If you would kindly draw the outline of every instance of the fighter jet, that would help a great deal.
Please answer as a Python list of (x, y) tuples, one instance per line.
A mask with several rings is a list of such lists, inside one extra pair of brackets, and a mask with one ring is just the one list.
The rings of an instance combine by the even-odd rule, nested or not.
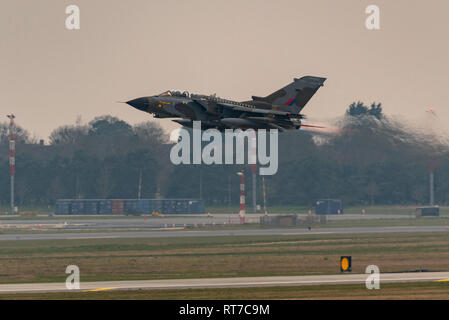
[(305, 118), (301, 111), (316, 92), (324, 83), (326, 78), (310, 76), (305, 76), (299, 79), (295, 78), (290, 84), (264, 97), (252, 96), (252, 100), (241, 102), (220, 98), (215, 95), (190, 94), (186, 91), (166, 91), (158, 95), (143, 97), (125, 102), (136, 109), (155, 115), (154, 118), (179, 118), (171, 120), (191, 129), (194, 121), (201, 121), (202, 130), (214, 128), (222, 132), (226, 129), (277, 129), (281, 131), (298, 129), (302, 127), (316, 127), (302, 123), (301, 119)]

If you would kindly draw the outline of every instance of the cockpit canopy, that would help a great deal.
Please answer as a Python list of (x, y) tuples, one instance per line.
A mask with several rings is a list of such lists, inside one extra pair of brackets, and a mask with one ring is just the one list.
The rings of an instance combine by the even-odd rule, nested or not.
[(185, 97), (189, 98), (190, 96), (189, 92), (187, 91), (182, 91), (184, 92), (172, 90), (168, 90), (158, 95), (160, 97), (168, 97), (172, 96), (181, 97)]

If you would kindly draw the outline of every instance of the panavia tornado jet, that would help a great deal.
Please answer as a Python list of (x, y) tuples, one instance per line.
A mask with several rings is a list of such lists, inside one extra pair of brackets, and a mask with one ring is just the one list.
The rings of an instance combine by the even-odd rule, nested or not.
[(229, 129), (277, 129), (281, 131), (298, 129), (302, 127), (315, 127), (300, 122), (305, 117), (300, 113), (307, 103), (323, 84), (326, 78), (306, 76), (295, 80), (286, 86), (264, 97), (252, 96), (252, 100), (241, 102), (220, 98), (215, 95), (190, 94), (186, 91), (167, 91), (157, 95), (139, 98), (125, 102), (138, 110), (154, 114), (154, 118), (179, 118), (171, 120), (191, 129), (194, 121), (201, 121), (201, 129), (217, 128), (220, 132)]

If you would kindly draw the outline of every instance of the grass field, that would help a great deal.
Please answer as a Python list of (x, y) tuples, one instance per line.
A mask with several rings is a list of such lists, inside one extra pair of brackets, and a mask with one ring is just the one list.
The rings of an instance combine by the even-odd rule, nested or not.
[(49, 282), (65, 281), (66, 277), (65, 270), (68, 265), (74, 264), (80, 267), (82, 281), (158, 279), (287, 275), (334, 274), (339, 272), (339, 256), (350, 254), (353, 258), (353, 273), (364, 273), (366, 266), (372, 264), (379, 265), (381, 272), (418, 270), (441, 271), (449, 270), (449, 233), (428, 233), (410, 234), (399, 234), (323, 235), (281, 236), (238, 236), (187, 238), (145, 239), (108, 239), (17, 241), (2, 241), (0, 249), (0, 283)]
[(334, 285), (280, 287), (250, 288), (195, 289), (173, 290), (141, 290), (86, 292), (70, 293), (61, 293), (17, 294), (0, 295), (0, 299), (107, 299), (158, 300), (186, 299), (191, 300), (231, 300), (242, 299), (246, 300), (257, 299), (290, 299), (400, 299), (449, 299), (449, 282), (438, 282), (429, 283), (419, 282), (412, 283), (382, 284), (379, 290), (368, 290), (362, 285)]

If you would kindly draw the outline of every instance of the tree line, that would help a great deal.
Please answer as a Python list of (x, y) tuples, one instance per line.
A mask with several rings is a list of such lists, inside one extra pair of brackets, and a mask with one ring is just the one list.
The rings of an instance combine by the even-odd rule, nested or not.
[[(239, 201), (239, 178), (235, 173), (243, 169), (250, 174), (250, 165), (171, 165), (169, 154), (173, 143), (168, 140), (168, 136), (157, 123), (148, 121), (133, 126), (113, 116), (101, 116), (85, 124), (60, 126), (52, 132), (47, 145), (42, 145), (23, 128), (17, 127), (16, 166), (16, 202), (19, 206), (28, 205), (53, 205), (57, 199), (70, 198), (82, 199), (175, 198), (202, 198), (207, 205), (237, 205)], [(426, 204), (429, 200), (429, 183), (428, 166), (435, 166), (435, 201), (440, 204), (449, 204), (449, 154), (446, 147), (431, 137), (416, 132), (382, 114), (381, 104), (373, 103), (369, 108), (360, 101), (351, 105), (336, 125), (339, 131), (325, 135), (304, 131), (279, 132), (279, 166), (277, 174), (265, 177), (268, 206), (291, 205), (312, 206), (317, 199), (329, 198), (342, 199), (345, 205), (406, 204)], [(0, 131), (0, 205), (9, 204), (9, 172), (7, 123), (1, 123)], [(247, 174), (247, 204), (251, 203), (252, 189), (251, 180)], [(257, 177), (258, 203), (262, 204), (261, 177)]]

